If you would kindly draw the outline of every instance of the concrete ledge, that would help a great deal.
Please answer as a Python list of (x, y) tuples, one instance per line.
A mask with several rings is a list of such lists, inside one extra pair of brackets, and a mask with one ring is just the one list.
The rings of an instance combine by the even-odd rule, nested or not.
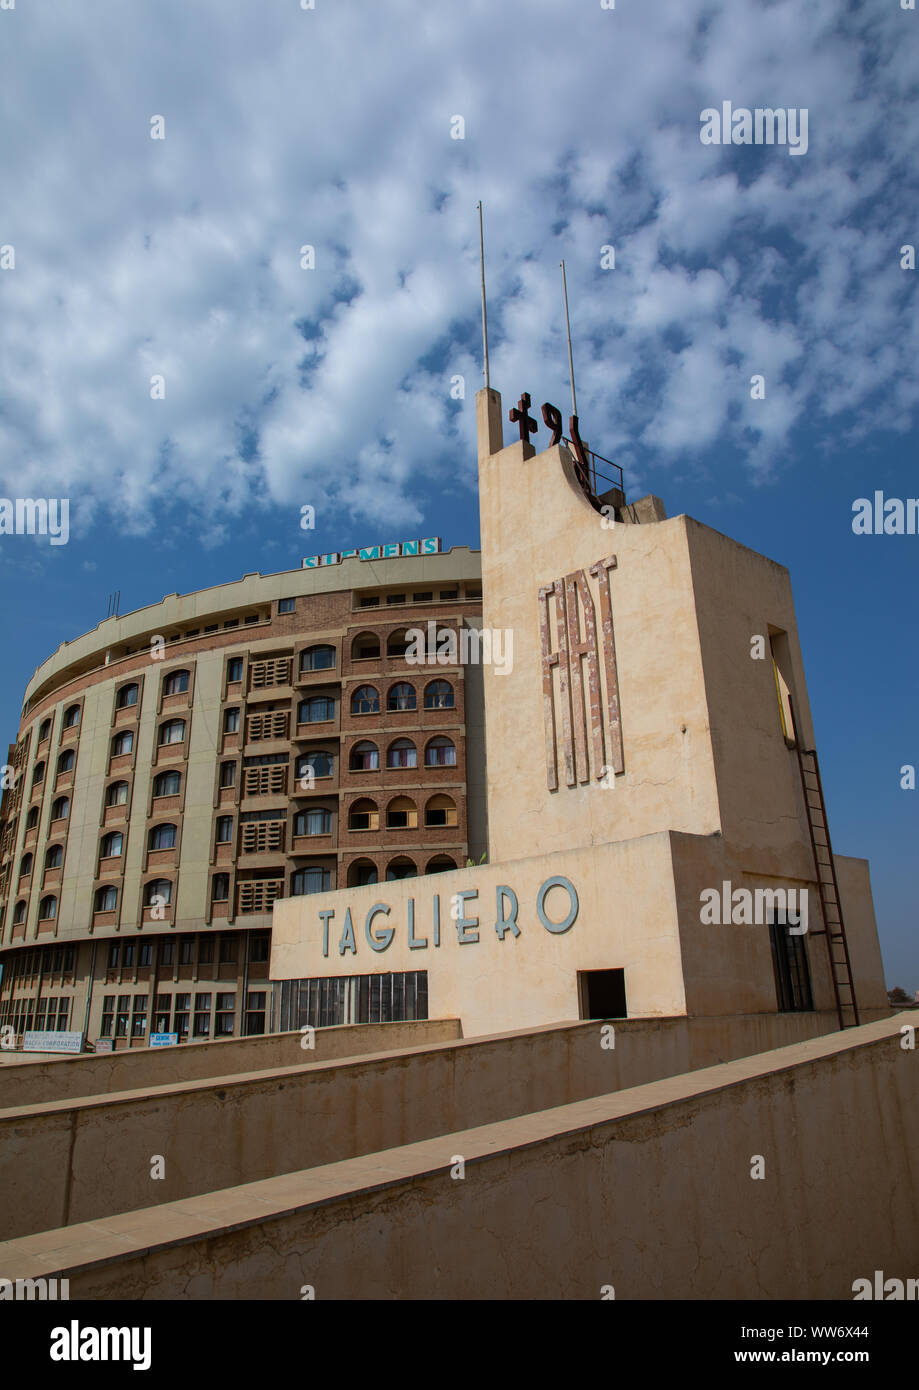
[[(630, 1087), (800, 1039), (835, 1025), (835, 1016), (770, 1014), (722, 1019), (635, 1019), (616, 1022), (616, 1048), (608, 1048), (600, 1022), (575, 1022), (310, 1063), (50, 1102), (0, 1111), (0, 1181), (7, 1200), (0, 1236), (7, 1238), (141, 1208), (399, 1146)], [(161, 1178), (151, 1178), (154, 1156), (162, 1160)], [(220, 1055), (230, 1060), (240, 1054), (227, 1048)], [(299, 1057), (299, 1035), (289, 1034)]]
[(314, 1051), (302, 1051), (299, 1031), (180, 1045), (163, 1049), (139, 1048), (112, 1053), (74, 1057), (13, 1054), (0, 1069), (0, 1109), (70, 1098), (133, 1090), (180, 1081), (245, 1073), (298, 1063), (303, 1064), (459, 1038), (463, 1031), (457, 1018), (420, 1021), (340, 1026), (316, 1029)]
[[(311, 1284), (320, 1298), (599, 1298), (601, 1284), (614, 1284), (617, 1298), (851, 1298), (851, 1282), (877, 1269), (912, 1278), (919, 1268), (919, 1105), (919, 1055), (899, 1047), (903, 1016), (579, 1102), (197, 1197), (17, 1239), (0, 1246), (0, 1278), (68, 1277), (74, 1298), (299, 1298), (301, 1285)], [(751, 1180), (751, 1155), (763, 1155), (764, 1181)], [(458, 1154), (466, 1163), (463, 1181), (450, 1177)]]

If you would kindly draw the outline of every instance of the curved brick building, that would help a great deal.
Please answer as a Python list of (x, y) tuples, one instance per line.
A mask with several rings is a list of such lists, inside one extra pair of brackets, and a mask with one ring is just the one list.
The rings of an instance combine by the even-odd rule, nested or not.
[[(278, 1024), (278, 1000), (267, 977), (273, 902), (278, 898), (462, 867), (485, 850), (484, 749), (480, 667), (412, 662), (404, 631), (434, 622), (438, 633), (481, 625), (480, 555), (465, 548), (425, 554), (411, 541), (345, 556), (318, 556), (312, 566), (202, 590), (103, 621), (93, 632), (63, 645), (30, 680), (0, 808), (0, 1025), (12, 1025), (19, 1040), (26, 1030), (78, 1031), (121, 1047), (144, 1045), (153, 1031), (200, 1039), (269, 1031)], [(400, 997), (400, 1015), (425, 1017), (424, 992)], [(380, 1017), (391, 1010), (382, 991)]]

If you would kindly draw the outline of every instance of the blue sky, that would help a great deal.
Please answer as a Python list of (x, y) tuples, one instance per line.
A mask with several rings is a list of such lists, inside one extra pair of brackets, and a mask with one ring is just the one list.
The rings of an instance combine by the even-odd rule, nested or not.
[[(917, 274), (901, 268), (900, 246), (919, 243), (914, 134), (919, 14), (889, 0), (866, 3), (661, 0), (484, 2), (435, 6), (420, 0), (319, 0), (307, 11), (294, 0), (91, 1), (78, 7), (18, 2), (0, 15), (0, 77), (5, 95), (0, 246), (15, 247), (15, 269), (0, 271), (0, 489), (3, 495), (71, 498), (70, 543), (0, 536), (3, 738), (14, 736), (24, 682), (50, 650), (104, 618), (110, 591), (121, 589), (121, 611), (248, 572), (295, 567), (304, 553), (422, 534), (477, 545), (473, 395), (481, 383), (476, 200), (484, 199), (493, 380), (509, 406), (523, 388), (568, 410), (558, 262), (566, 259), (582, 428), (595, 449), (623, 465), (631, 497), (648, 491), (790, 567), (836, 849), (869, 856), (889, 983), (919, 990), (914, 869), (919, 793), (900, 790), (899, 767), (919, 763), (916, 585), (919, 536), (853, 536), (852, 501), (862, 495), (916, 496)], [(808, 110), (808, 148), (702, 145), (699, 114), (723, 103)], [(316, 507), (316, 532), (298, 529), (303, 504)], [(315, 247), (315, 269), (301, 269), (301, 246)], [(765, 376), (765, 399), (751, 398), (752, 375)], [(165, 378), (165, 399), (150, 399), (152, 376)], [(602, 247), (615, 247), (615, 270), (601, 269)], [(465, 400), (450, 398), (453, 376), (465, 378)], [(150, 139), (152, 117), (164, 118), (165, 140)]]

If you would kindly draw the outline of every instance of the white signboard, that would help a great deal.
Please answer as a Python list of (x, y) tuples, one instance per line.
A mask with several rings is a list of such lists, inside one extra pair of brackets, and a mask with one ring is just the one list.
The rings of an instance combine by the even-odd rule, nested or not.
[(114, 1042), (112, 1038), (96, 1038), (94, 1045), (94, 1049), (96, 1053), (110, 1053), (114, 1051)]
[(160, 1047), (174, 1045), (178, 1043), (178, 1033), (151, 1033), (149, 1036), (149, 1047)]
[(82, 1033), (75, 1031), (45, 1031), (31, 1030), (24, 1033), (23, 1051), (45, 1051), (75, 1053), (80, 1053), (82, 1046)]

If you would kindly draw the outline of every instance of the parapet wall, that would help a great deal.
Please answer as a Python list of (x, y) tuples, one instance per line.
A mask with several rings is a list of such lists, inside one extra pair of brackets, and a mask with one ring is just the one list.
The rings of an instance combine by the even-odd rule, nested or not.
[[(599, 1022), (563, 1024), (493, 1036), (443, 1042), (341, 1059), (184, 1081), (0, 1111), (0, 1187), (5, 1197), (0, 1239), (96, 1219), (388, 1149), (646, 1083), (809, 1037), (835, 1027), (835, 1014), (764, 1014), (725, 1018), (621, 1020), (611, 1030)], [(275, 1042), (292, 1047), (298, 1035), (284, 1035)], [(382, 1030), (368, 1027), (368, 1045)], [(239, 1054), (229, 1045), (222, 1055), (234, 1058)]]
[(919, 1051), (901, 1047), (902, 1016), (610, 1095), (259, 1183), (0, 1245), (2, 1277), (68, 1277), (72, 1299), (300, 1299), (311, 1289), (317, 1299), (601, 1299), (737, 1299), (852, 1300), (854, 1282), (878, 1271), (903, 1280), (919, 1275), (919, 1071)]
[(352, 1056), (451, 1040), (463, 1036), (459, 1019), (442, 1019), (328, 1027), (314, 1030), (314, 1048), (304, 1051), (300, 1031), (177, 1045), (164, 1048), (138, 1048), (111, 1053), (70, 1058), (41, 1059), (39, 1055), (16, 1054), (16, 1059), (0, 1067), (0, 1109), (113, 1093), (300, 1064), (319, 1063)]

